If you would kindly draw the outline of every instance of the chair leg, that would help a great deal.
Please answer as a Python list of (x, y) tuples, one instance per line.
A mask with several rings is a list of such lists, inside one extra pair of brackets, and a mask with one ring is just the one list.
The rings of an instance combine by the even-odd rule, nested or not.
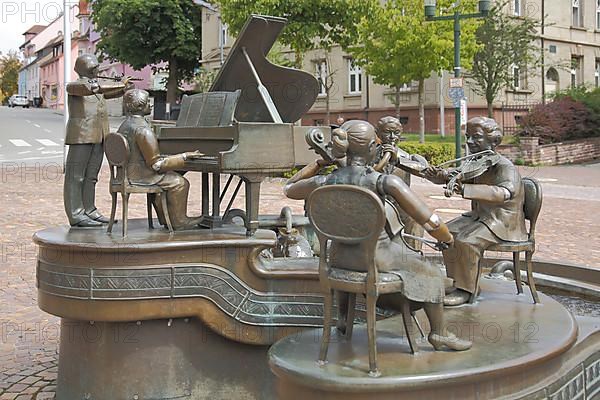
[(348, 298), (347, 307), (347, 311), (346, 316), (347, 314), (346, 325), (346, 336), (347, 340), (351, 340), (353, 332), (354, 319), (355, 315), (356, 297), (356, 293), (349, 293)]
[(517, 294), (522, 294), (523, 292), (520, 271), (520, 252), (516, 251), (514, 252), (513, 253), (513, 266), (515, 282), (517, 287)]
[(128, 225), (128, 202), (130, 194), (123, 191), (122, 196), (122, 209), (123, 221), (122, 234), (123, 238), (126, 237), (127, 233)]
[(402, 304), (402, 316), (406, 334), (410, 348), (411, 354), (414, 354), (418, 352), (418, 345), (416, 340), (413, 335), (415, 331), (415, 328), (413, 324), (413, 315), (410, 309), (410, 303), (407, 299), (403, 299)]
[(474, 291), (469, 298), (469, 304), (474, 304), (478, 294), (479, 290), (481, 274), (481, 261), (479, 261), (477, 268), (477, 272), (475, 286)]
[(381, 375), (377, 367), (377, 358), (376, 335), (376, 308), (377, 296), (367, 294), (366, 296), (367, 308), (366, 306), (367, 318), (367, 332), (368, 336), (369, 356), (369, 375), (373, 377), (377, 377)]
[(117, 201), (117, 193), (115, 192), (111, 192), (112, 202), (111, 208), (111, 212), (109, 224), (107, 229), (107, 233), (112, 233), (112, 230), (114, 223), (116, 215)]
[(150, 229), (154, 229), (153, 222), (152, 205), (154, 197), (154, 194), (148, 192), (147, 197), (147, 206), (148, 224)]
[(174, 231), (169, 214), (167, 206), (167, 199), (166, 192), (164, 192), (160, 194), (161, 202), (164, 215), (167, 225), (168, 229), (170, 233), (173, 233)]
[(333, 290), (328, 289), (324, 296), (323, 323), (323, 331), (320, 349), (319, 360), (318, 359), (319, 364), (324, 365), (326, 362), (329, 343), (330, 339), (332, 320), (333, 294)]
[(536, 288), (533, 276), (532, 263), (532, 258), (533, 252), (531, 251), (526, 251), (525, 255), (526, 259), (527, 277), (530, 290), (535, 304), (539, 304), (540, 302)]

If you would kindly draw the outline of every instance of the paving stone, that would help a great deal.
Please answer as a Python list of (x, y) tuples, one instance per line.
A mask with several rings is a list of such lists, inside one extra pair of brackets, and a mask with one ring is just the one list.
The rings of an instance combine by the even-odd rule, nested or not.
[(18, 395), (19, 397), (19, 393), (2, 393), (4, 394), (0, 395), (0, 400), (14, 400)]
[(51, 400), (55, 398), (55, 393), (45, 392), (41, 392), (36, 395), (35, 400)]

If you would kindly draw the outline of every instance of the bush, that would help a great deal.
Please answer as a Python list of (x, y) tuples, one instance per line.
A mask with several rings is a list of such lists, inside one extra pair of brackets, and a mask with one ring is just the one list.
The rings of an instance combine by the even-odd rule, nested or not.
[(524, 116), (521, 122), (522, 130), (518, 136), (536, 136), (540, 138), (540, 144), (544, 144), (553, 143), (598, 135), (598, 128), (593, 122), (594, 119), (592, 113), (584, 103), (576, 100), (568, 96), (557, 97), (554, 101), (544, 104), (540, 104), (532, 108), (528, 115)]
[(423, 144), (411, 142), (401, 142), (398, 147), (411, 154), (418, 154), (424, 157), (432, 165), (437, 165), (450, 160), (454, 159), (455, 153), (455, 147), (453, 144), (445, 143), (427, 143)]

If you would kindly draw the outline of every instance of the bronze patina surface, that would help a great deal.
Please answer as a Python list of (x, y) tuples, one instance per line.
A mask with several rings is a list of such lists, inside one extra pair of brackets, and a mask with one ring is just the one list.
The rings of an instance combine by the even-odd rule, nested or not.
[[(409, 347), (400, 317), (393, 317), (378, 323), (378, 346), (381, 377), (372, 379), (368, 374), (369, 367), (365, 327), (355, 327), (354, 338), (351, 342), (340, 338), (331, 344), (329, 363), (318, 368), (315, 358), (319, 351), (320, 330), (307, 331), (284, 339), (273, 346), (269, 352), (271, 368), (278, 378), (278, 397), (288, 399), (318, 398), (337, 399), (408, 399), (453, 398), (476, 399), (515, 398), (518, 392), (535, 392), (539, 385), (564, 374), (563, 365), (571, 365), (567, 360), (581, 356), (578, 350), (565, 355), (578, 338), (578, 326), (572, 315), (550, 297), (543, 296), (544, 306), (532, 305), (526, 296), (516, 296), (510, 292), (513, 283), (487, 279), (482, 281), (482, 298), (476, 307), (461, 307), (448, 310), (446, 328), (474, 340), (472, 350), (459, 353), (437, 352), (425, 344), (417, 357), (407, 353)], [(600, 342), (597, 322), (586, 335), (594, 336), (585, 355), (597, 353)]]

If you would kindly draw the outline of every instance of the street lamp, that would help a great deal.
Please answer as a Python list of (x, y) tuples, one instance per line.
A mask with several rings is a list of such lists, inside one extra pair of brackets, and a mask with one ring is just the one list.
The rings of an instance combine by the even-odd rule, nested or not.
[[(460, 0), (456, 0), (455, 5), (455, 12), (451, 15), (446, 15), (436, 16), (436, 9), (437, 7), (436, 0), (424, 0), (424, 9), (426, 21), (453, 20), (454, 24), (454, 78), (461, 78), (460, 49), (460, 34), (461, 30), (460, 19), (479, 18), (487, 16), (491, 7), (491, 0), (480, 0), (478, 4), (479, 13), (461, 14), (459, 10)], [(461, 115), (460, 100), (455, 98), (455, 132), (456, 154), (456, 158), (462, 157), (461, 148)], [(460, 81), (461, 88), (462, 90), (462, 81)]]

